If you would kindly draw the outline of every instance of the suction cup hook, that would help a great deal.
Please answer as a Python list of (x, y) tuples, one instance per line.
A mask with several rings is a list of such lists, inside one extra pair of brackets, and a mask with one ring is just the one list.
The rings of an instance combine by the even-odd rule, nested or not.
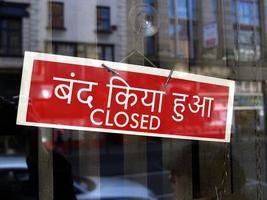
[(129, 15), (129, 19), (133, 32), (135, 32), (137, 36), (142, 37), (147, 37), (155, 35), (158, 31), (160, 26), (160, 22), (158, 13), (156, 9), (150, 5), (148, 4), (140, 4), (133, 6), (130, 10)]
[(153, 36), (154, 35), (158, 32), (160, 24), (159, 16), (158, 13), (155, 8), (154, 9), (151, 5), (142, 3), (143, 4), (139, 4), (135, 5), (130, 9), (129, 14), (129, 22), (135, 37), (134, 46), (133, 50), (131, 51), (121, 60), (118, 62), (123, 62), (136, 53), (140, 55), (154, 67), (158, 68), (155, 64), (141, 52), (138, 49), (137, 43), (138, 44), (142, 44), (142, 39), (145, 37)]
[[(137, 45), (139, 42), (140, 44), (142, 39), (146, 37), (150, 37), (154, 35), (158, 32), (160, 25), (160, 19), (157, 10), (153, 7), (151, 5), (142, 3), (143, 4), (138, 4), (132, 7), (129, 12), (129, 22), (133, 32), (136, 40), (134, 49), (130, 52), (121, 60), (118, 62), (123, 62), (136, 53), (142, 56), (146, 61), (150, 63), (152, 67), (158, 68), (153, 62), (142, 53), (138, 50)], [(119, 76), (119, 74), (105, 64), (102, 64), (102, 68), (103, 67), (109, 71), (107, 72), (111, 72), (116, 75)], [(166, 84), (166, 87), (171, 77), (171, 74)]]

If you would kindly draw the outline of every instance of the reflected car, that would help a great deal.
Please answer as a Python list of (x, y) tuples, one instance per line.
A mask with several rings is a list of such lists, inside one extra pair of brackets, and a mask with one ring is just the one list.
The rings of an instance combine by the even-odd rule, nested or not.
[[(28, 168), (26, 162), (26, 160), (24, 156), (16, 155), (14, 156), (1, 156), (0, 159), (0, 199), (20, 199), (23, 197), (25, 198), (30, 196), (30, 191), (28, 186), (29, 176)], [(29, 198), (27, 199), (31, 199), (33, 198)]]
[[(73, 182), (75, 193), (77, 200), (91, 200), (95, 199), (112, 200), (127, 200), (125, 199), (134, 200), (155, 200), (157, 199), (153, 193), (149, 189), (142, 185), (136, 182), (127, 179), (114, 177), (84, 177)], [(0, 157), (0, 193), (3, 194), (3, 192), (8, 194), (16, 192), (19, 197), (28, 191), (23, 191), (24, 186), (29, 180), (29, 173), (27, 164), (25, 156), (18, 156), (4, 156)]]
[(94, 199), (113, 200), (155, 200), (157, 199), (151, 190), (142, 185), (138, 183), (124, 178), (112, 177), (84, 177), (78, 181), (74, 181), (74, 186), (77, 200), (90, 200)]
[[(261, 197), (262, 196), (264, 200), (266, 196), (267, 186), (267, 182), (263, 181), (261, 181), (254, 179), (250, 178), (246, 178), (241, 181), (237, 187), (238, 194), (242, 195), (242, 197), (247, 197), (242, 199), (257, 199), (257, 196)], [(238, 188), (239, 187), (241, 188)]]
[(28, 168), (27, 166), (25, 157), (21, 156), (2, 156), (4, 157), (0, 157), (0, 184), (6, 184), (12, 182), (24, 182), (28, 181), (29, 177)]
[(257, 189), (260, 189), (260, 186), (262, 190), (265, 191), (267, 190), (267, 182), (263, 181), (255, 180), (257, 179), (252, 179), (248, 178), (245, 183), (242, 189), (243, 189), (244, 193), (245, 193), (251, 196), (255, 195), (257, 191)]

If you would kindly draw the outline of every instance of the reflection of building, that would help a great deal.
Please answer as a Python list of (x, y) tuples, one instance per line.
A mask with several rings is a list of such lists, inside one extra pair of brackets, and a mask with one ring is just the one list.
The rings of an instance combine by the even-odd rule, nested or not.
[[(58, 54), (75, 56), (104, 59), (105, 60), (121, 60), (126, 47), (126, 32), (125, 20), (126, 10), (126, 5), (124, 1), (91, 1), (85, 2), (81, 0), (76, 2), (72, 1), (29, 1), (31, 0), (15, 1), (8, 0), (0, 2), (0, 31), (1, 35), (0, 50), (0, 69), (3, 73), (0, 74), (0, 90), (2, 90), (4, 96), (9, 96), (18, 95), (18, 90), (20, 82), (20, 74), (22, 67), (24, 50), (48, 52)], [(3, 89), (8, 82), (10, 86), (9, 90)]]
[(234, 107), (235, 113), (235, 131), (234, 133), (236, 137), (246, 139), (245, 135), (249, 136), (250, 135), (250, 131), (251, 129), (255, 129), (258, 131), (264, 131), (264, 111), (263, 98), (262, 87), (261, 82), (239, 82), (241, 83), (237, 83), (236, 87), (235, 104), (235, 109)]
[(81, 0), (79, 1), (70, 1), (52, 1), (48, 3), (45, 1), (41, 1), (40, 6), (42, 20), (39, 26), (42, 31), (40, 34), (40, 50), (57, 54), (76, 56), (83, 57), (104, 59), (105, 60), (114, 60), (122, 55), (120, 53), (123, 45), (124, 45), (122, 36), (125, 36), (120, 32), (124, 29), (120, 26), (122, 25), (119, 9), (125, 5), (117, 1), (91, 1), (85, 2)]
[[(147, 55), (152, 58), (158, 58), (161, 67), (168, 66), (178, 66), (189, 67), (192, 72), (204, 74), (208, 74), (227, 78), (231, 75), (229, 70), (220, 71), (223, 66), (231, 70), (236, 68), (240, 65), (245, 66), (259, 65), (263, 55), (260, 49), (264, 50), (263, 46), (264, 37), (263, 35), (265, 31), (264, 27), (260, 28), (260, 24), (264, 21), (259, 19), (264, 17), (263, 9), (266, 2), (255, 0), (228, 0), (224, 1), (210, 0), (197, 1), (193, 0), (169, 0), (167, 5), (165, 1), (147, 1), (158, 10), (161, 22), (161, 27), (158, 33), (154, 37), (153, 45), (157, 45), (158, 50), (153, 56), (149, 50), (151, 45), (152, 36), (146, 38)], [(247, 70), (244, 74), (250, 75)]]
[[(234, 118), (234, 124), (231, 144), (226, 146), (216, 143), (183, 141), (179, 140), (98, 133), (88, 133), (69, 130), (63, 133), (46, 128), (41, 130), (42, 141), (48, 146), (55, 144), (73, 159), (75, 175), (121, 175), (130, 177), (153, 189), (164, 199), (163, 194), (171, 193), (168, 177), (169, 164), (173, 162), (178, 169), (180, 163), (175, 163), (183, 150), (183, 146), (190, 146), (191, 150), (186, 157), (184, 175), (189, 176), (188, 182), (182, 184), (189, 190), (188, 199), (204, 197), (211, 195), (215, 196), (215, 192), (222, 180), (221, 175), (225, 172), (229, 174), (225, 188), (233, 193), (239, 192), (239, 181), (245, 178), (259, 181), (255, 174), (262, 170), (261, 177), (266, 183), (266, 161), (265, 156), (266, 146), (258, 147), (255, 142), (260, 139), (261, 144), (265, 129), (264, 118), (266, 95), (266, 16), (267, 0), (130, 0), (75, 0), (38, 1), (34, 0), (5, 0), (0, 2), (0, 94), (6, 97), (18, 94), (20, 76), (24, 50), (29, 50), (84, 57), (119, 61), (136, 46), (140, 52), (144, 51), (146, 56), (159, 67), (168, 68), (174, 66), (178, 70), (185, 70), (190, 72), (218, 77), (229, 78), (237, 81), (235, 97)], [(131, 26), (130, 11), (142, 1), (155, 8), (160, 18), (160, 24), (158, 32), (154, 35), (147, 35), (143, 38), (139, 39)], [(140, 55), (142, 62), (135, 57), (131, 57), (130, 63), (148, 65)], [(227, 159), (227, 146), (231, 150), (232, 159)], [(256, 183), (250, 199), (256, 199)], [(144, 10), (148, 16), (153, 15), (153, 9)], [(238, 171), (243, 171), (246, 177), (239, 177)], [(45, 92), (48, 86), (44, 86), (43, 96), (50, 95)], [(45, 75), (40, 73), (40, 81)], [(266, 199), (267, 195), (262, 195), (262, 199)]]
[(88, 12), (88, 8), (96, 8), (96, 1), (92, 1), (85, 3), (82, 1), (73, 2), (75, 1), (40, 1), (39, 5), (41, 22), (40, 20), (39, 29), (43, 31), (41, 31), (39, 37), (39, 43), (41, 51), (50, 52), (57, 54), (86, 57), (95, 57), (95, 50), (96, 36), (94, 32), (96, 28), (95, 23), (95, 12)]
[(98, 58), (105, 60), (109, 60), (118, 61), (122, 59), (124, 55), (126, 50), (127, 40), (127, 28), (126, 1), (106, 0), (97, 0), (97, 6), (96, 10), (97, 16), (96, 20), (97, 26), (97, 50)]
[[(0, 72), (0, 87), (1, 95), (7, 96), (9, 97), (18, 94), (20, 76), (19, 72), (21, 71), (24, 51), (27, 50), (38, 50), (37, 39), (38, 35), (37, 20), (37, 1), (31, 1), (27, 0), (21, 1), (15, 1), (8, 0), (4, 1), (0, 1)], [(5, 89), (6, 85), (11, 87), (7, 90)]]
[[(236, 87), (234, 113), (234, 125), (232, 137), (232, 165), (235, 167), (227, 169), (232, 175), (232, 180), (228, 180), (225, 187), (235, 193), (238, 189), (238, 184), (233, 180), (238, 179), (238, 173), (235, 166), (241, 165), (244, 172), (247, 176), (256, 179), (254, 174), (258, 167), (266, 166), (264, 159), (260, 159), (255, 165), (251, 166), (254, 158), (252, 152), (257, 152), (257, 155), (263, 154), (266, 149), (259, 149), (253, 146), (255, 140), (260, 140), (262, 145), (264, 141), (262, 134), (264, 131), (264, 95), (264, 87), (267, 73), (265, 63), (266, 49), (265, 45), (266, 35), (266, 25), (265, 23), (267, 2), (262, 0), (175, 0), (161, 1), (148, 1), (144, 1), (156, 8), (160, 16), (161, 26), (158, 33), (151, 37), (145, 37), (145, 43), (146, 55), (159, 66), (163, 68), (168, 68), (175, 67), (176, 70), (185, 70), (194, 73), (235, 80), (238, 81)], [(214, 188), (208, 184), (217, 179), (207, 169), (208, 160), (213, 158), (206, 153), (214, 150), (214, 146), (203, 143), (196, 143), (192, 147), (192, 188), (192, 197), (197, 198), (202, 197), (214, 192)], [(174, 141), (158, 144), (158, 149), (162, 148), (163, 152), (167, 151)], [(157, 50), (151, 53), (150, 48), (156, 46)], [(168, 158), (163, 158), (163, 163), (168, 161)], [(248, 155), (243, 158), (240, 153)], [(222, 153), (220, 163), (224, 159)], [(255, 199), (257, 197), (252, 195), (250, 197)], [(261, 176), (265, 176), (264, 172)]]

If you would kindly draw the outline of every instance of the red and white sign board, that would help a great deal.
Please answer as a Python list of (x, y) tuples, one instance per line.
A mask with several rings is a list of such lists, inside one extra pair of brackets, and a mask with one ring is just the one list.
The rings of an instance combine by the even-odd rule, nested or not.
[[(233, 81), (174, 71), (169, 83), (165, 86), (170, 70), (97, 60), (31, 52), (25, 52), (17, 120), (17, 124), (31, 126), (105, 132), (149, 136), (225, 142), (230, 142), (230, 137), (233, 107), (234, 87)], [(101, 64), (104, 64), (118, 73), (119, 75), (110, 72)]]

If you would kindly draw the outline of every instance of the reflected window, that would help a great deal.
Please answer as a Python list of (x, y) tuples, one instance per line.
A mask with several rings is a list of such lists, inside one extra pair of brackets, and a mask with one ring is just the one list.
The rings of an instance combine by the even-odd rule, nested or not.
[(168, 0), (168, 11), (169, 17), (175, 17), (175, 8), (174, 10), (175, 6), (174, 0)]
[(240, 24), (249, 25), (259, 25), (259, 18), (258, 3), (254, 1), (248, 0), (238, 0), (237, 3), (237, 11), (238, 21)]
[(255, 61), (259, 59), (260, 57), (261, 52), (260, 41), (260, 31), (258, 27), (259, 25), (259, 4), (257, 0), (236, 0), (236, 12), (237, 20), (238, 24), (235, 26), (236, 28), (237, 45), (236, 46), (240, 61)]
[(169, 17), (173, 18), (188, 19), (196, 19), (196, 0), (169, 0), (168, 3), (168, 13)]
[(110, 23), (110, 8), (108, 7), (98, 6), (97, 9), (97, 31), (104, 32), (110, 32), (111, 28)]
[(19, 18), (0, 18), (0, 55), (3, 56), (21, 56), (22, 54), (22, 20)]
[(64, 29), (64, 4), (60, 2), (49, 2), (48, 7), (49, 18), (48, 22), (49, 24), (48, 26), (55, 29)]
[(70, 43), (56, 42), (51, 43), (53, 44), (53, 49), (52, 49), (54, 54), (64, 55), (71, 56), (77, 56), (77, 45), (73, 43)]
[(217, 21), (217, 13), (218, 9), (217, 8), (218, 4), (217, 6), (217, 0), (210, 0), (211, 8), (211, 19)]
[(156, 5), (156, 1), (154, 0), (145, 0), (145, 3), (149, 5), (145, 7), (146, 20), (148, 20), (147, 23), (149, 23), (145, 31), (146, 36), (148, 36), (145, 39), (145, 54), (149, 56), (155, 56), (157, 53), (157, 41), (155, 35), (153, 35), (154, 32), (152, 24), (151, 25), (150, 20), (153, 21), (153, 6), (155, 9)]
[(251, 61), (259, 59), (260, 53), (260, 38), (259, 33), (258, 31), (250, 30), (244, 30), (240, 29), (238, 33), (239, 33), (239, 56), (240, 61)]
[(245, 44), (250, 45), (259, 44), (260, 40), (259, 42), (259, 32), (255, 32), (251, 30), (240, 30), (239, 33), (239, 40), (240, 44)]
[(196, 6), (196, 1), (194, 0), (176, 0), (176, 16), (182, 19), (195, 19), (196, 15), (195, 16)]
[(156, 54), (157, 50), (156, 52), (156, 45), (157, 47), (156, 43), (156, 39), (155, 36), (149, 36), (151, 37), (147, 37), (145, 40), (146, 44), (146, 50), (145, 48), (146, 54), (151, 56)]
[(255, 32), (251, 30), (240, 30), (239, 33), (239, 56), (241, 61), (252, 61), (256, 59), (259, 59), (260, 53), (259, 32)]
[(176, 57), (181, 59), (185, 58), (194, 57), (194, 52), (195, 38), (194, 33), (196, 29), (196, 0), (169, 0), (168, 3), (169, 26), (168, 28), (169, 38), (169, 52), (172, 57)]
[(187, 19), (188, 17), (188, 4), (187, 0), (177, 0), (177, 4), (176, 15), (177, 16), (180, 18)]
[(103, 60), (114, 61), (114, 47), (113, 45), (99, 44), (97, 47), (98, 58)]
[(153, 9), (151, 8), (155, 7), (155, 0), (145, 0), (144, 2), (149, 5), (151, 6), (146, 6), (144, 12), (145, 10), (146, 15), (151, 16), (153, 15)]
[(175, 38), (175, 25), (172, 23), (170, 23), (169, 28), (169, 36), (173, 38), (174, 36)]

